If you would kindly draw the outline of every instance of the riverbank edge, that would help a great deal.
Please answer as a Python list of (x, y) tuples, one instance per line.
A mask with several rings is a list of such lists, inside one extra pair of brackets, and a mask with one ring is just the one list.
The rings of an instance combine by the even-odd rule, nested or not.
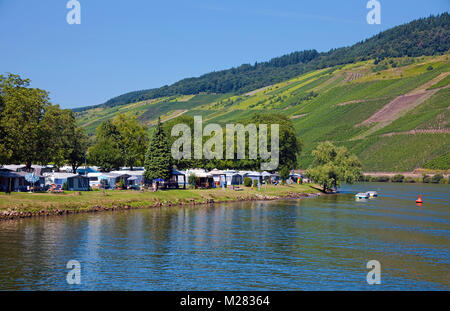
[(161, 207), (197, 206), (217, 204), (242, 202), (257, 201), (271, 201), (287, 199), (297, 199), (312, 198), (324, 195), (326, 194), (321, 192), (309, 193), (299, 192), (297, 193), (291, 192), (284, 195), (279, 195), (275, 196), (255, 194), (249, 197), (241, 197), (235, 200), (226, 200), (220, 199), (216, 200), (212, 199), (207, 199), (204, 201), (195, 201), (195, 199), (190, 199), (190, 201), (185, 203), (181, 202), (172, 203), (171, 201), (165, 202), (157, 202), (151, 205), (146, 205), (116, 204), (110, 207), (100, 205), (96, 205), (86, 208), (85, 207), (76, 209), (64, 208), (57, 208), (53, 210), (19, 211), (6, 211), (0, 212), (0, 221), (14, 220), (37, 217), (58, 216), (85, 213), (91, 213), (126, 210), (141, 209), (145, 209)]

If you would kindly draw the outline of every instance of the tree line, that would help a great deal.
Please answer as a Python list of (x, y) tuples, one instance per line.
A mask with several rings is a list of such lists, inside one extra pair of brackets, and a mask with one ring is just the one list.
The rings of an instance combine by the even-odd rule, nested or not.
[[(258, 170), (263, 159), (259, 158), (252, 160), (247, 158), (238, 160), (236, 154), (234, 159), (225, 159), (225, 153), (222, 159), (184, 159), (178, 160), (172, 159), (171, 146), (177, 138), (171, 135), (173, 126), (180, 124), (187, 124), (194, 134), (194, 119), (190, 116), (181, 116), (163, 123), (159, 122), (152, 131), (151, 139), (147, 138), (147, 128), (140, 125), (135, 117), (119, 113), (111, 120), (106, 120), (98, 126), (95, 144), (88, 149), (88, 162), (99, 167), (103, 170), (110, 170), (117, 169), (121, 166), (133, 167), (146, 165), (153, 161), (158, 168), (160, 162), (164, 163), (165, 170), (160, 171), (159, 178), (167, 177), (167, 170), (173, 166), (178, 169), (199, 168), (210, 170), (215, 169)], [(238, 122), (244, 125), (251, 123), (256, 124), (267, 124), (270, 129), (270, 124), (279, 124), (280, 167), (285, 167), (287, 171), (296, 167), (298, 155), (301, 151), (302, 144), (296, 135), (291, 121), (286, 116), (279, 114), (259, 114), (254, 114), (251, 118)], [(269, 130), (268, 137), (268, 151), (270, 149), (271, 134)], [(191, 154), (194, 153), (194, 139), (192, 135)], [(226, 149), (226, 141), (224, 132), (223, 146), (224, 154)], [(211, 137), (203, 136), (202, 140), (205, 142)], [(248, 136), (246, 142), (246, 150), (248, 154)]]

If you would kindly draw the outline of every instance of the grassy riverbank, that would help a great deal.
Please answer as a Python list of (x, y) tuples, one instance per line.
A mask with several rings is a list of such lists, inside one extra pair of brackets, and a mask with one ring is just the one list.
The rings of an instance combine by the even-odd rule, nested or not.
[(261, 190), (246, 188), (242, 191), (234, 191), (230, 189), (203, 189), (172, 190), (155, 192), (147, 191), (142, 192), (134, 191), (106, 190), (104, 195), (102, 191), (78, 192), (67, 191), (61, 194), (41, 193), (22, 193), (0, 194), (0, 219), (10, 219), (43, 215), (53, 215), (110, 210), (136, 208), (144, 208), (158, 206), (182, 205), (254, 200), (268, 200), (292, 197), (299, 197), (320, 192), (311, 185), (293, 185), (275, 186), (269, 185), (266, 190), (263, 186)]

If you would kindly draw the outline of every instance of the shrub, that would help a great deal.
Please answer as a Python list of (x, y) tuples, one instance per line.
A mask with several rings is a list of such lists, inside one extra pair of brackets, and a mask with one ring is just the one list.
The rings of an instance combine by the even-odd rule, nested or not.
[(425, 183), (430, 183), (431, 181), (431, 177), (428, 175), (424, 175), (422, 180), (424, 184)]
[(245, 177), (243, 183), (244, 181), (244, 186), (247, 187), (251, 187), (252, 183), (252, 179), (248, 177)]
[(68, 183), (66, 182), (64, 182), (62, 186), (62, 189), (66, 191), (68, 190)]
[(253, 181), (253, 187), (256, 188), (258, 187), (258, 180), (256, 179), (254, 180)]
[(414, 178), (410, 177), (406, 177), (404, 181), (406, 183), (415, 183), (416, 182)]
[(376, 179), (377, 182), (389, 182), (390, 178), (387, 176), (378, 176)]
[(118, 188), (120, 189), (124, 189), (125, 185), (124, 181), (125, 180), (121, 179), (120, 180), (118, 183)]
[(439, 174), (435, 174), (431, 179), (431, 183), (440, 183), (440, 181), (444, 178), (443, 175)]
[(371, 182), (373, 177), (369, 175), (361, 175), (361, 176), (359, 180), (359, 181), (364, 182)]
[(196, 188), (197, 184), (199, 180), (199, 178), (194, 174), (190, 174), (188, 177), (188, 183), (191, 187)]
[(400, 183), (404, 181), (405, 177), (403, 175), (399, 174), (398, 174), (394, 176), (393, 176), (391, 180), (393, 182), (398, 182)]

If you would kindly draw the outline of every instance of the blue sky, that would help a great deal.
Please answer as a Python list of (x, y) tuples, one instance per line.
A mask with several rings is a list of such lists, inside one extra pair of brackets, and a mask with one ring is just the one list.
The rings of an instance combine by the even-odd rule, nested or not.
[(175, 82), (186, 77), (196, 76), (215, 70), (225, 69), (242, 64), (265, 60), (298, 50), (311, 49), (323, 51), (352, 44), (392, 27), (418, 18), (449, 11), (450, 0), (381, 0), (381, 25), (369, 25), (366, 21), (366, 0), (267, 1), (223, 0), (158, 1), (148, 0), (109, 1), (101, 0), (81, 0), (81, 25), (69, 25), (66, 21), (66, 0), (0, 0), (0, 73), (12, 72), (31, 79), (32, 85), (49, 91), (52, 102), (66, 108), (71, 108), (102, 103), (112, 97), (131, 91), (157, 87)]

